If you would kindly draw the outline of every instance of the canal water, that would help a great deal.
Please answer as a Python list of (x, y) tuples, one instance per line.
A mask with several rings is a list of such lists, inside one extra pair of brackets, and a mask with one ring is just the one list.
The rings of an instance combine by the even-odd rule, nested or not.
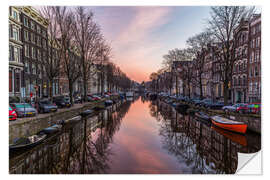
[(58, 133), (50, 137), (43, 143), (25, 152), (10, 153), (9, 173), (14, 174), (28, 174), (32, 173), (41, 174), (98, 174), (102, 173), (117, 174), (131, 174), (135, 173), (160, 174), (218, 174), (222, 173), (231, 174), (236, 172), (238, 159), (237, 152), (246, 153), (253, 153), (259, 151), (261, 147), (261, 139), (260, 135), (250, 132), (245, 135), (236, 134), (213, 127), (208, 123), (201, 120), (191, 115), (183, 114), (176, 112), (171, 106), (159, 101), (150, 101), (143, 97), (139, 97), (117, 103), (96, 115), (74, 124), (67, 125)]

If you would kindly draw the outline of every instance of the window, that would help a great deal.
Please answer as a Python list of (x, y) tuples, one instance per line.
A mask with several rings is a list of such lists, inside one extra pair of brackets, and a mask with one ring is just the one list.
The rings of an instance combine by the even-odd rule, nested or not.
[(249, 91), (252, 92), (252, 85), (253, 87), (252, 81), (249, 85)]
[(14, 47), (11, 45), (9, 45), (9, 61), (14, 61)]
[(25, 16), (24, 19), (24, 26), (29, 27), (28, 20)]
[(13, 18), (18, 21), (18, 15), (17, 11), (14, 11), (13, 9)]
[(35, 60), (36, 56), (36, 51), (34, 47), (32, 47), (32, 58), (34, 58)]
[(35, 34), (31, 33), (31, 42), (34, 43), (35, 43)]
[(31, 21), (31, 29), (34, 30), (35, 30), (35, 25), (33, 21)]
[(43, 37), (47, 38), (46, 37), (46, 31), (44, 30), (42, 30)]
[(252, 51), (250, 61), (250, 63), (252, 63), (254, 58), (254, 51)]
[(17, 28), (13, 28), (13, 39), (16, 39), (14, 40), (19, 41), (19, 32)]
[(38, 72), (39, 78), (42, 78), (42, 73), (41, 70), (42, 72), (41, 66), (42, 65), (38, 64)]
[(27, 41), (29, 41), (29, 32), (25, 30), (24, 31), (24, 39)]
[(29, 66), (28, 62), (25, 62), (25, 72), (28, 73), (29, 73)]
[(239, 77), (238, 82), (239, 87), (241, 84), (241, 77)]
[(13, 81), (12, 70), (9, 70), (9, 92), (12, 92), (13, 90)]
[(16, 92), (20, 92), (20, 73), (15, 71), (14, 76), (15, 74), (15, 78), (14, 81), (15, 79), (14, 86), (14, 91)]
[(250, 69), (250, 77), (254, 76), (253, 75), (252, 66)]
[(36, 74), (36, 68), (35, 64), (32, 64), (32, 74)]
[(46, 42), (46, 39), (43, 39), (43, 46), (45, 50), (47, 46)]
[(37, 56), (38, 60), (41, 60), (41, 54), (40, 49), (37, 49)]
[(25, 52), (25, 56), (27, 57), (31, 56), (30, 55), (29, 51), (30, 53), (29, 45), (25, 44), (24, 47)]
[(14, 61), (19, 62), (20, 62), (20, 49), (18, 47), (14, 47)]
[(258, 76), (258, 71), (257, 66), (255, 66), (254, 71), (254, 75), (255, 77)]
[(40, 26), (38, 25), (36, 25), (37, 29), (37, 31), (40, 35), (41, 31)]

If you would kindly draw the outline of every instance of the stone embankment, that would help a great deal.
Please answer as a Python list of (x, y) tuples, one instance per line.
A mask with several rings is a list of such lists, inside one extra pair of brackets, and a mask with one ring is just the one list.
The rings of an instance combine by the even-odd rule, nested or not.
[(105, 99), (102, 100), (98, 102), (93, 102), (81, 104), (76, 104), (70, 108), (59, 109), (57, 110), (59, 111), (50, 113), (42, 114), (38, 114), (38, 115), (34, 117), (24, 118), (19, 118), (15, 121), (10, 121), (9, 124), (9, 140), (10, 144), (12, 142), (14, 138), (21, 137), (26, 137), (34, 134), (45, 128), (46, 128), (62, 120), (66, 120), (74, 117), (79, 115), (82, 112), (88, 109), (95, 108), (93, 107), (100, 106), (104, 106), (104, 103)]

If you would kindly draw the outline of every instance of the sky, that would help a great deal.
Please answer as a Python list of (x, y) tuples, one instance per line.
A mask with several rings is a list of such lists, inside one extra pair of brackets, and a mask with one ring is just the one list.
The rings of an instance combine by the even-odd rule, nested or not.
[(105, 38), (112, 48), (112, 61), (116, 64), (133, 80), (140, 82), (149, 80), (149, 75), (162, 67), (162, 56), (166, 54), (170, 49), (179, 48), (184, 48), (186, 40), (190, 37), (204, 30), (206, 19), (209, 18), (210, 7), (204, 6), (197, 7), (195, 6), (147, 6), (112, 6), (108, 7), (102, 6), (97, 7), (87, 7), (94, 12), (94, 20), (100, 25)]

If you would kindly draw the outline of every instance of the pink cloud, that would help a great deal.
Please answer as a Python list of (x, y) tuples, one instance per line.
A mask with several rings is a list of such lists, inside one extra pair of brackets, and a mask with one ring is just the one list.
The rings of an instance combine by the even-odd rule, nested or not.
[(102, 19), (98, 19), (102, 26), (106, 38), (108, 38), (111, 45), (113, 49), (113, 60), (130, 78), (140, 82), (144, 80), (148, 80), (150, 73), (156, 70), (160, 67), (160, 62), (155, 63), (153, 56), (162, 46), (162, 42), (153, 37), (153, 31), (160, 27), (168, 22), (169, 18), (168, 17), (171, 11), (171, 7), (119, 7), (115, 8), (110, 8), (106, 9), (106, 13)]

